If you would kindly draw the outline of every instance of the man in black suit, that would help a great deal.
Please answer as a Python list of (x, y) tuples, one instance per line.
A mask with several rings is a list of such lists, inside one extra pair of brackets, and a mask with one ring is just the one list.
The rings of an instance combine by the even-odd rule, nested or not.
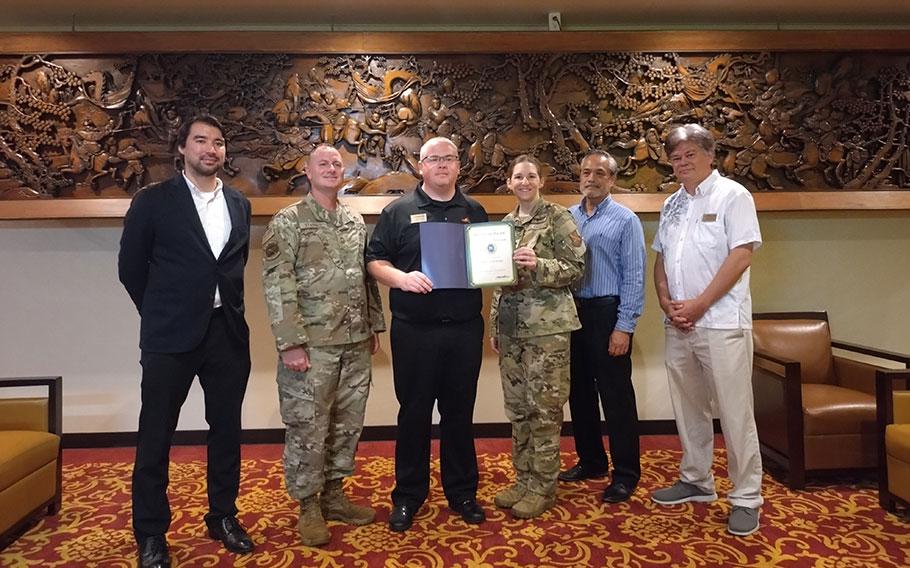
[(179, 130), (177, 143), (184, 167), (182, 173), (166, 181), (149, 186), (137, 193), (125, 217), (119, 257), (119, 276), (141, 317), (140, 340), (142, 375), (137, 451), (132, 483), (133, 526), (142, 567), (166, 567), (171, 565), (165, 536), (171, 517), (167, 496), (169, 452), (180, 411), (194, 377), (198, 376), (204, 393), (206, 421), (209, 425), (207, 478), (209, 511), (205, 516), (209, 537), (220, 540), (231, 552), (246, 553), (255, 545), (236, 519), (240, 472), (241, 407), (250, 370), (249, 331), (244, 318), (243, 277), (248, 254), (251, 211), (249, 201), (239, 192), (223, 184), (217, 175), (225, 160), (225, 142), (221, 125), (214, 117), (202, 115), (187, 122)]

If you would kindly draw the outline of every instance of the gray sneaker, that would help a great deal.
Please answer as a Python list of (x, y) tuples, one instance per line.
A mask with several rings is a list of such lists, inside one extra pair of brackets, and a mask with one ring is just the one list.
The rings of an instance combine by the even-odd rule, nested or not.
[(759, 527), (759, 509), (742, 506), (734, 506), (728, 520), (728, 532), (734, 535), (741, 536), (747, 536), (757, 531)]
[(682, 481), (677, 481), (673, 486), (655, 491), (651, 495), (652, 501), (662, 505), (674, 505), (692, 501), (695, 502), (711, 502), (717, 499), (717, 495), (713, 492), (709, 493), (704, 491), (693, 485)]

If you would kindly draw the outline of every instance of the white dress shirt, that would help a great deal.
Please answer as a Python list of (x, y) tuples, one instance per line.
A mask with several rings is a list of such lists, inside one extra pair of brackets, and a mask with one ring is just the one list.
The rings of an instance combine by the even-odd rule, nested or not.
[[(227, 242), (231, 233), (232, 225), (223, 190), (223, 183), (220, 178), (216, 178), (216, 189), (211, 192), (203, 192), (188, 178), (184, 172), (183, 176), (190, 190), (191, 195), (213, 255), (215, 259), (219, 257)], [(219, 288), (216, 284), (214, 300), (214, 307), (218, 308), (222, 305)]]
[[(666, 200), (662, 208), (659, 225), (652, 248), (662, 254), (671, 299), (678, 301), (692, 299), (700, 295), (714, 278), (723, 262), (734, 248), (751, 243), (754, 252), (762, 243), (754, 201), (747, 189), (740, 184), (724, 177), (715, 170), (697, 188), (692, 196), (683, 187)], [(718, 329), (752, 329), (751, 297), (749, 285), (751, 271), (747, 268), (731, 290), (711, 306), (695, 324), (699, 327)]]

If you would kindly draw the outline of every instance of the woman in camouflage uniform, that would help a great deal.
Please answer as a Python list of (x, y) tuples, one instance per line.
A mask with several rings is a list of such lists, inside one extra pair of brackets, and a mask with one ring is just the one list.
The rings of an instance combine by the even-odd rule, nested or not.
[(495, 496), (495, 505), (510, 509), (516, 518), (534, 518), (555, 505), (556, 482), (560, 464), (559, 445), (564, 406), (569, 394), (569, 348), (571, 331), (581, 328), (569, 286), (583, 274), (585, 247), (572, 216), (564, 207), (543, 200), (539, 195), (542, 184), (540, 161), (530, 156), (521, 155), (510, 164), (507, 185), (519, 201), (517, 207), (503, 219), (514, 224), (516, 248), (513, 258), (518, 270), (518, 279), (515, 285), (498, 289), (494, 293), (490, 314), (491, 346), (499, 355), (506, 414), (512, 425), (513, 460), (516, 476), (515, 484)]

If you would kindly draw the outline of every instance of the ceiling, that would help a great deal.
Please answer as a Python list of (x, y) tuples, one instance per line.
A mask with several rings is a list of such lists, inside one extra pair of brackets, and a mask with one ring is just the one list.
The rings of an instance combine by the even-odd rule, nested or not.
[(382, 31), (435, 30), (546, 30), (549, 12), (561, 12), (562, 31), (633, 29), (852, 29), (865, 28), (910, 29), (910, 0), (532, 0), (514, 1), (490, 0), (166, 0), (0, 0), (0, 31), (78, 31), (232, 29), (259, 30)]

